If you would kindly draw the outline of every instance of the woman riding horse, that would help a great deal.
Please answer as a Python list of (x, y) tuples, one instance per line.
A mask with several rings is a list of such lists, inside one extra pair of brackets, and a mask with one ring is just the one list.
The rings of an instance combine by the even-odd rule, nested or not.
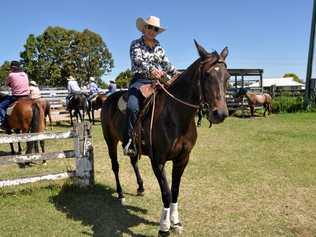
[[(163, 236), (169, 233), (170, 226), (176, 229), (181, 229), (178, 208), (178, 197), (181, 177), (189, 160), (191, 150), (196, 143), (197, 135), (196, 126), (194, 121), (197, 110), (201, 104), (207, 103), (209, 108), (208, 113), (208, 119), (214, 124), (221, 123), (228, 115), (225, 96), (227, 80), (230, 76), (227, 70), (225, 60), (228, 53), (227, 47), (219, 54), (215, 52), (209, 53), (202, 47), (196, 43), (196, 46), (200, 56), (188, 69), (184, 71), (174, 83), (166, 90), (163, 86), (156, 95), (154, 93), (155, 103), (155, 107), (150, 107), (141, 121), (142, 125), (142, 135), (141, 150), (137, 151), (150, 157), (151, 165), (160, 187), (163, 205), (160, 221), (159, 235)], [(117, 92), (106, 100), (102, 108), (101, 115), (102, 128), (104, 137), (107, 144), (109, 153), (116, 182), (116, 189), (119, 199), (123, 199), (124, 195), (122, 189), (119, 178), (119, 166), (117, 158), (117, 144), (124, 139), (124, 132), (127, 126), (126, 121), (127, 116), (124, 110), (118, 106), (122, 96), (127, 94), (127, 92)], [(136, 176), (138, 184), (138, 193), (144, 193), (143, 182), (137, 166), (138, 156), (130, 156), (130, 157)], [(164, 167), (167, 161), (173, 161), (172, 176), (172, 184), (170, 191)]]
[(5, 129), (5, 117), (7, 108), (15, 101), (19, 99), (19, 98), (28, 97), (30, 92), (29, 87), (29, 82), (28, 75), (24, 72), (20, 66), (20, 63), (17, 61), (12, 61), (10, 67), (10, 72), (5, 82), (5, 85), (8, 86), (11, 90), (11, 95), (4, 96), (0, 102), (0, 126)]
[[(40, 132), (44, 130), (43, 122), (44, 120), (42, 118), (44, 114), (41, 109), (40, 105), (29, 98), (29, 83), (27, 74), (20, 68), (19, 62), (15, 61), (11, 61), (11, 71), (8, 76), (6, 80), (6, 85), (10, 87), (11, 89), (12, 96), (6, 95), (1, 99), (0, 106), (0, 122), (2, 122), (2, 127), (8, 134), (12, 133), (12, 128), (16, 133), (23, 132), (21, 133), (34, 132)], [(6, 118), (6, 110), (15, 100), (16, 102), (12, 110)], [(33, 152), (32, 151), (33, 142), (28, 142), (27, 153)], [(15, 153), (14, 149), (13, 144), (10, 144), (12, 153)], [(19, 153), (22, 149), (19, 143)]]

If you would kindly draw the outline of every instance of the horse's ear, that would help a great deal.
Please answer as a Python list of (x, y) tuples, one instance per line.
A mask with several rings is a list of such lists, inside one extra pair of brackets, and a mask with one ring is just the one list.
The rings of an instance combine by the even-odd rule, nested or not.
[(225, 47), (220, 54), (223, 59), (225, 60), (229, 52), (228, 49), (228, 47)]
[(209, 53), (200, 45), (198, 44), (196, 40), (194, 40), (195, 45), (198, 51), (199, 55), (201, 58), (205, 58)]

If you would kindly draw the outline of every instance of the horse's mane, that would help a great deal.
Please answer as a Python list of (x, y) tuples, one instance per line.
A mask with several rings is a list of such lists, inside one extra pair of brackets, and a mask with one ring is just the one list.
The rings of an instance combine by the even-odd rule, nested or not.
[(175, 85), (185, 80), (191, 79), (193, 75), (189, 75), (201, 64), (199, 63), (205, 63), (212, 60), (216, 59), (215, 61), (219, 60), (220, 59), (220, 55), (216, 52), (218, 51), (214, 51), (211, 53), (209, 53), (207, 57), (202, 61), (202, 58), (200, 57), (194, 61), (191, 65), (180, 74), (179, 77), (170, 84), (169, 88), (171, 88)]

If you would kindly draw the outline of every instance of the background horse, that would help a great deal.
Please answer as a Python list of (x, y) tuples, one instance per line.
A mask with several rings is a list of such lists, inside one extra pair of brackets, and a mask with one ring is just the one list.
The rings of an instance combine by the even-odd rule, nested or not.
[[(69, 112), (71, 121), (71, 125), (73, 125), (73, 121), (72, 117), (73, 117), (72, 111), (74, 110), (74, 115), (76, 118), (77, 122), (79, 122), (79, 117), (80, 119), (80, 121), (84, 121), (84, 118), (86, 111), (87, 113), (88, 105), (87, 99), (85, 95), (81, 93), (80, 94), (78, 93), (79, 94), (74, 94), (70, 99), (68, 104), (67, 109)], [(91, 120), (90, 115), (88, 112), (89, 120)]]
[[(11, 134), (13, 129), (17, 133), (29, 133), (27, 132), (36, 133), (43, 132), (45, 128), (44, 116), (44, 112), (39, 102), (28, 98), (21, 98), (16, 101), (11, 113), (6, 118), (6, 133)], [(39, 153), (37, 142), (27, 142), (27, 148), (26, 153), (32, 153), (33, 147), (34, 146), (35, 152)], [(15, 154), (14, 148), (11, 142), (11, 154)], [(21, 153), (22, 149), (19, 143), (19, 152)]]
[[(200, 127), (201, 125), (201, 124), (203, 117), (207, 117), (208, 111), (207, 105), (203, 105), (198, 109), (197, 114), (198, 118), (197, 123), (197, 127)], [(209, 128), (213, 127), (212, 126), (212, 122), (210, 120), (209, 122)]]
[[(92, 118), (92, 123), (95, 124), (94, 110), (97, 110), (101, 108), (103, 103), (107, 98), (108, 96), (104, 94), (99, 93), (90, 101), (89, 102), (88, 113), (90, 114), (91, 112)], [(91, 116), (89, 117), (90, 119), (90, 123), (91, 121)]]
[(264, 116), (266, 116), (266, 111), (268, 111), (268, 115), (270, 115), (272, 112), (272, 98), (269, 94), (265, 93), (263, 94), (259, 94), (248, 92), (245, 88), (241, 88), (237, 93), (235, 96), (238, 98), (239, 97), (245, 96), (248, 102), (248, 104), (250, 108), (251, 116), (255, 116), (254, 115), (255, 106), (259, 105), (263, 105), (264, 109)]
[[(178, 209), (178, 196), (181, 177), (189, 160), (190, 153), (196, 142), (197, 136), (195, 121), (195, 114), (202, 103), (208, 103), (208, 119), (215, 124), (223, 122), (228, 115), (225, 96), (227, 80), (230, 76), (226, 68), (225, 59), (228, 53), (227, 47), (222, 51), (220, 55), (217, 52), (209, 53), (202, 47), (195, 42), (200, 56), (188, 69), (184, 71), (174, 83), (168, 88), (168, 92), (163, 88), (156, 94), (156, 105), (154, 109), (153, 125), (151, 130), (151, 116), (144, 116), (142, 123), (143, 139), (140, 153), (150, 156), (151, 165), (160, 187), (163, 204), (163, 209), (161, 214), (159, 236), (167, 235), (171, 226), (177, 230), (182, 228), (180, 223)], [(122, 141), (126, 130), (127, 121), (126, 114), (118, 109), (118, 102), (121, 96), (129, 92), (117, 92), (111, 96), (104, 102), (101, 113), (101, 120), (103, 133), (111, 160), (112, 166), (116, 181), (116, 189), (119, 199), (123, 199), (124, 197), (119, 178), (119, 166), (117, 158), (117, 145), (118, 141)], [(144, 192), (143, 182), (138, 169), (137, 162), (138, 156), (130, 157), (136, 176), (138, 184), (138, 193)], [(168, 184), (165, 171), (165, 164), (168, 160), (173, 162), (171, 191)], [(152, 112), (153, 108), (150, 108), (148, 113)]]

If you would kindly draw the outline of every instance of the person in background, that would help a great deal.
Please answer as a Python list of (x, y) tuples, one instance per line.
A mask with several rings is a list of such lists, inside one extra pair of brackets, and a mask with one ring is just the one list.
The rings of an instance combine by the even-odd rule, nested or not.
[(66, 107), (68, 107), (69, 102), (71, 98), (74, 94), (78, 94), (81, 93), (81, 90), (76, 79), (72, 76), (70, 76), (67, 78), (68, 82), (67, 84), (68, 96), (66, 98)]
[(110, 85), (109, 83), (107, 94), (108, 96), (114, 93), (115, 91), (116, 93), (117, 87), (117, 86), (115, 82), (116, 81), (110, 80)]
[(41, 93), (37, 83), (33, 80), (30, 81), (30, 87), (29, 85), (30, 91), (30, 98), (33, 99), (37, 99), (41, 98)]
[(88, 99), (89, 101), (100, 92), (100, 90), (98, 86), (95, 81), (95, 78), (94, 77), (90, 77), (89, 79), (89, 83), (87, 87), (88, 91), (89, 89), (89, 94)]
[(10, 72), (7, 78), (6, 77), (5, 85), (9, 87), (11, 90), (11, 95), (7, 95), (1, 100), (0, 105), (0, 125), (2, 128), (4, 127), (6, 110), (12, 103), (22, 97), (28, 97), (29, 95), (29, 82), (28, 75), (24, 72), (20, 66), (20, 63), (17, 61), (12, 61), (10, 65)]
[(131, 68), (133, 75), (128, 91), (127, 116), (127, 129), (123, 143), (123, 151), (125, 155), (136, 155), (136, 150), (132, 138), (134, 125), (137, 119), (140, 108), (140, 105), (144, 98), (140, 91), (140, 87), (144, 85), (153, 83), (153, 81), (178, 76), (179, 72), (176, 69), (169, 61), (163, 48), (155, 38), (159, 34), (166, 30), (160, 26), (160, 19), (154, 16), (150, 16), (145, 20), (140, 17), (136, 20), (136, 27), (142, 34), (142, 36), (132, 42), (130, 48)]

